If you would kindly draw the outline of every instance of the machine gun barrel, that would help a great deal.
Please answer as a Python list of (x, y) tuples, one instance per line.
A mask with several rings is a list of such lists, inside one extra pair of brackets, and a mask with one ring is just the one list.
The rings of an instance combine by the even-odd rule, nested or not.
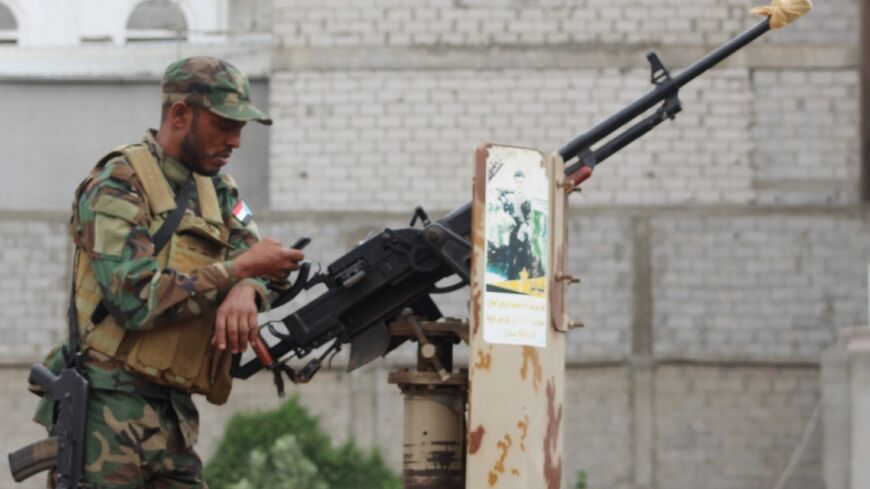
[(683, 86), (770, 30), (769, 18), (766, 18), (757, 25), (734, 38), (685, 69), (679, 74), (663, 83), (657, 84), (656, 88), (626, 107), (565, 144), (558, 152), (566, 162), (579, 155), (585, 150), (605, 138), (630, 121), (659, 103), (674, 95)]
[[(566, 163), (588, 151), (590, 147), (605, 138), (657, 104), (677, 95), (679, 89), (770, 30), (770, 19), (766, 18), (757, 24), (692, 64), (675, 76), (662, 81), (651, 91), (631, 104), (565, 144), (558, 152)], [(664, 119), (641, 121), (594, 153), (593, 164), (599, 163), (651, 130)], [(471, 227), (471, 203), (469, 202), (453, 211), (443, 219), (458, 235), (469, 236)], [(574, 174), (583, 166), (590, 162), (578, 161), (566, 167), (566, 175)], [(662, 117), (668, 116), (663, 113)]]

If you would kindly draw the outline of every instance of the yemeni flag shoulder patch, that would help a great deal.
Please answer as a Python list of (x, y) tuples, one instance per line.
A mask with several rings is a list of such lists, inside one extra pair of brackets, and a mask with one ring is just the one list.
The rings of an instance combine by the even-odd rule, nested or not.
[(243, 200), (239, 200), (233, 209), (233, 214), (239, 222), (240, 221), (243, 225), (249, 224), (252, 219), (253, 215), (250, 209)]

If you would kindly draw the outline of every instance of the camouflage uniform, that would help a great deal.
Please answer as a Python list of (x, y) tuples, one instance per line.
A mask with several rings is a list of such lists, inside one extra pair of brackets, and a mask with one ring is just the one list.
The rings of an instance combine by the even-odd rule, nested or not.
[[(150, 225), (153, 213), (143, 198), (141, 182), (123, 153), (99, 164), (77, 190), (71, 227), (73, 242), (88, 255), (104, 302), (118, 326), (129, 332), (159, 328), (183, 327), (185, 319), (217, 308), (231, 287), (238, 283), (229, 260), (182, 273), (172, 268), (161, 268), (155, 257)], [(85, 347), (84, 370), (90, 384), (86, 448), (85, 475), (92, 488), (182, 488), (203, 487), (201, 461), (193, 449), (198, 434), (198, 413), (189, 393), (150, 382), (125, 369), (125, 362)], [(234, 67), (217, 59), (198, 57), (176, 62), (167, 67), (163, 83), (163, 103), (182, 101), (229, 119), (272, 124), (265, 114), (248, 101), (248, 80)], [(228, 241), (231, 257), (248, 248), (259, 239), (254, 221), (241, 222), (232, 212), (240, 197), (231, 177), (220, 174), (211, 178), (225, 226), (229, 229)], [(164, 153), (151, 129), (142, 140), (175, 194), (191, 176), (187, 166)], [(102, 229), (95, 209), (109, 201), (126, 216), (120, 229)], [(51, 426), (52, 402), (46, 395), (37, 410), (36, 420), (47, 427)], [(245, 279), (255, 290), (262, 309), (268, 306), (266, 281), (258, 279)], [(50, 354), (47, 363), (56, 373), (63, 365), (63, 346)], [(193, 191), (186, 212), (202, 217), (198, 196)]]

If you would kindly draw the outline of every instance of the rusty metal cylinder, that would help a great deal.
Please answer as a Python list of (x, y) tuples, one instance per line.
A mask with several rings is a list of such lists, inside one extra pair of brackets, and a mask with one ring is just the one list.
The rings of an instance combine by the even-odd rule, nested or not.
[(432, 386), (416, 387), (404, 390), (404, 447), (403, 476), (405, 489), (464, 489), (465, 451), (465, 391), (454, 386)]

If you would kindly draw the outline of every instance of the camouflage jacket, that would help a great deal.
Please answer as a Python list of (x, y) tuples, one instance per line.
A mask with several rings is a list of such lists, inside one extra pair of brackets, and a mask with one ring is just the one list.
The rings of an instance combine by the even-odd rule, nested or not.
[[(118, 156), (92, 171), (76, 192), (70, 229), (74, 243), (89, 255), (104, 302), (120, 327), (131, 330), (151, 329), (163, 318), (178, 321), (205, 308), (216, 308), (230, 288), (239, 282), (233, 273), (231, 261), (210, 265), (185, 274), (170, 268), (160, 268), (153, 254), (154, 247), (149, 229), (151, 213), (143, 199), (144, 191), (130, 164), (124, 156)], [(89, 350), (85, 357), (85, 372), (92, 388), (121, 391), (146, 395), (153, 390), (147, 382), (124, 370), (123, 363)], [(212, 179), (224, 221), (230, 231), (231, 257), (247, 249), (259, 239), (256, 225), (251, 219), (245, 224), (237, 219), (232, 211), (240, 199), (235, 183), (230, 176), (219, 174)], [(96, 229), (94, 205), (101, 198), (122, 201), (130, 218), (130, 228), (121, 233), (106, 233)], [(178, 192), (190, 176), (190, 171), (179, 161), (166, 155), (155, 139), (155, 131), (149, 129), (143, 140), (157, 161), (173, 191)], [(186, 435), (195, 435), (196, 411), (188, 394), (172, 391), (171, 398)], [(267, 283), (259, 278), (241, 280), (255, 288), (261, 311), (267, 309), (269, 302)], [(187, 212), (201, 214), (195, 189), (191, 194)], [(46, 363), (57, 367), (61, 356), (59, 348)], [(37, 412), (37, 420), (45, 425), (45, 413)]]
[[(76, 193), (70, 230), (74, 243), (89, 254), (103, 300), (122, 328), (133, 330), (153, 328), (158, 317), (177, 320), (184, 316), (215, 305), (236, 281), (230, 261), (215, 264), (185, 275), (170, 268), (161, 269), (153, 255), (154, 247), (149, 229), (151, 214), (142, 197), (144, 192), (128, 161), (122, 156), (117, 156), (101, 167), (95, 168)], [(247, 249), (259, 239), (256, 225), (253, 221), (243, 224), (231, 212), (239, 200), (238, 190), (231, 177), (219, 173), (213, 180), (224, 222), (230, 230), (229, 241), (232, 256)], [(153, 131), (148, 131), (143, 142), (152, 152), (173, 190), (177, 193), (190, 176), (190, 171), (178, 160), (164, 155), (162, 149), (156, 142)], [(101, 199), (111, 199), (115, 207), (123, 206), (131, 224), (130, 229), (102, 231), (96, 229), (95, 205)], [(264, 281), (257, 279), (244, 279), (256, 289), (261, 307), (267, 307), (267, 289)], [(195, 189), (191, 194), (187, 210), (201, 216)]]

